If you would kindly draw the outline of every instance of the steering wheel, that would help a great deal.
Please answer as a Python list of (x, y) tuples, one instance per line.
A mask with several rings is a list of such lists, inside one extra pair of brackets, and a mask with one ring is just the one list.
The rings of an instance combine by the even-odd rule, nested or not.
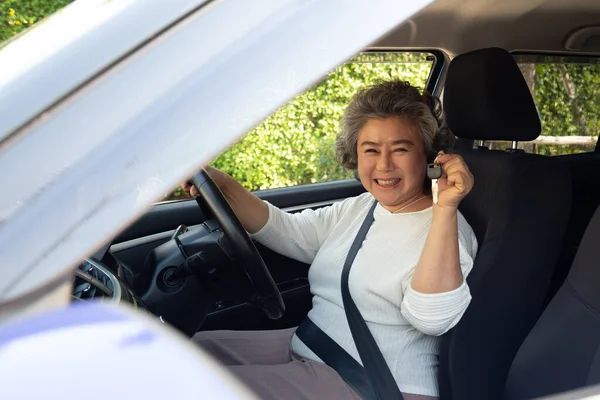
[(259, 305), (270, 319), (279, 319), (284, 315), (285, 307), (281, 294), (260, 254), (236, 215), (220, 190), (206, 170), (203, 169), (191, 178), (202, 198), (197, 199), (199, 206), (203, 212), (202, 200), (204, 201), (219, 224), (234, 251), (237, 258), (241, 263), (255, 290), (253, 301)]

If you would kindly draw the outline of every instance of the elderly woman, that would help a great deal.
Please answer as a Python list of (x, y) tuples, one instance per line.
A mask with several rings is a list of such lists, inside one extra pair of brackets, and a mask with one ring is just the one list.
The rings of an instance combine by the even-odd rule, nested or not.
[[(346, 256), (361, 224), (373, 206), (373, 222), (354, 260), (348, 283), (351, 295), (384, 357), (394, 379), (405, 399), (434, 399), (438, 397), (437, 376), (439, 337), (457, 323), (465, 311), (471, 298), (465, 279), (472, 267), (478, 245), (472, 229), (458, 210), (458, 205), (473, 186), (473, 178), (461, 156), (436, 151), (444, 136), (439, 100), (403, 82), (385, 82), (362, 90), (353, 99), (345, 111), (336, 145), (336, 159), (346, 168), (354, 170), (367, 192), (324, 208), (289, 214), (255, 197), (227, 174), (212, 168), (207, 169), (221, 189), (245, 228), (255, 239), (276, 252), (310, 264), (309, 279), (314, 304), (307, 317), (357, 361), (361, 362), (345, 313), (340, 286), (341, 275)], [(295, 329), (274, 331), (248, 332), (219, 331), (198, 333), (193, 339), (227, 366), (264, 399), (356, 399), (360, 398), (334, 369), (325, 364), (295, 333)], [(425, 173), (430, 154), (442, 167), (442, 176), (439, 180), (439, 201), (434, 205), (430, 193), (431, 184)]]

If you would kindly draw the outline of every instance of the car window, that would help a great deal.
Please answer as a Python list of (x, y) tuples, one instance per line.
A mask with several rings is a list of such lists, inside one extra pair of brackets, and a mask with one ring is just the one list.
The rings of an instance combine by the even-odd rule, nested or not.
[[(540, 118), (542, 126), (542, 133), (535, 141), (518, 143), (518, 147), (527, 152), (553, 156), (594, 151), (600, 131), (600, 59), (585, 57), (567, 57), (532, 55), (516, 55), (515, 58), (533, 96)], [(486, 146), (492, 149), (499, 149), (510, 147), (510, 142), (486, 142)]]
[[(385, 79), (401, 79), (425, 89), (437, 59), (433, 54), (420, 52), (366, 52), (356, 56), (330, 73), (321, 81), (279, 109), (237, 143), (210, 164), (230, 174), (249, 190), (260, 190), (347, 179), (352, 177), (351, 173), (338, 166), (334, 158), (334, 144), (340, 118), (351, 97), (363, 86)], [(185, 199), (187, 195), (178, 187), (174, 192), (166, 196), (165, 200)]]

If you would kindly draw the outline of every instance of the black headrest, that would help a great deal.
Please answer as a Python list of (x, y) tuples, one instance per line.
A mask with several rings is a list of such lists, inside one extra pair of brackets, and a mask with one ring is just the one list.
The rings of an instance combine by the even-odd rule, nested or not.
[(447, 74), (444, 91), (444, 107), (449, 128), (457, 137), (468, 139), (522, 141), (533, 140), (539, 136), (541, 129), (539, 117), (533, 100), (525, 80), (514, 59), (507, 51), (499, 48), (488, 48), (474, 51), (457, 56), (450, 63)]

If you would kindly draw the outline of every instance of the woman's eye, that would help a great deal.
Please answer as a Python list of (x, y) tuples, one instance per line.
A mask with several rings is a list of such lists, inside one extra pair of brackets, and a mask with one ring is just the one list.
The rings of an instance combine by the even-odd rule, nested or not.
[(365, 153), (376, 153), (376, 150), (374, 149), (367, 149), (366, 148)]
[(393, 151), (398, 152), (405, 152), (408, 150), (404, 148), (398, 148)]

